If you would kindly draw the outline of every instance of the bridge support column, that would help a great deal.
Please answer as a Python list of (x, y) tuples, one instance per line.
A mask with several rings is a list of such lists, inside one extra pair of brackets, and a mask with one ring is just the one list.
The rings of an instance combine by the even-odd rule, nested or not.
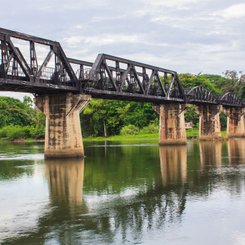
[(199, 140), (210, 140), (221, 139), (221, 135), (220, 118), (219, 114), (220, 112), (220, 106), (216, 105), (200, 105), (198, 106), (199, 116)]
[(184, 109), (183, 105), (179, 104), (163, 104), (165, 105), (154, 106), (155, 110), (159, 113), (160, 118), (159, 119), (159, 145), (163, 145), (186, 144), (187, 141), (186, 136), (185, 124), (184, 113)]
[(245, 123), (243, 112), (244, 114), (244, 109), (240, 108), (236, 108), (232, 107), (234, 108), (225, 108), (225, 109), (227, 116), (227, 136), (230, 137), (245, 137), (245, 127), (244, 123)]
[(35, 100), (36, 106), (45, 114), (46, 118), (45, 143), (45, 158), (61, 158), (84, 157), (84, 152), (79, 115), (81, 111), (90, 102), (91, 96), (78, 94), (67, 93), (65, 94), (43, 95), (38, 95)]

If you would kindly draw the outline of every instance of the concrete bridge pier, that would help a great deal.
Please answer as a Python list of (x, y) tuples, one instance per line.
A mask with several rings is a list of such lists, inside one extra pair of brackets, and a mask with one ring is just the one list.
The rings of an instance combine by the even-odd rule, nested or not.
[(63, 158), (84, 157), (84, 151), (81, 130), (79, 114), (86, 106), (89, 102), (91, 98), (89, 95), (76, 94), (68, 93), (63, 94), (41, 95), (37, 95), (35, 99), (35, 103), (37, 107), (45, 114), (46, 118), (45, 141), (45, 147), (44, 151), (45, 155), (45, 158)]
[(230, 107), (231, 108), (226, 108), (224, 109), (226, 113), (227, 117), (227, 136), (230, 137), (245, 137), (245, 127), (244, 122), (245, 124), (244, 115), (244, 109), (240, 108)]
[(176, 104), (164, 104), (156, 106), (154, 108), (157, 113), (159, 113), (159, 145), (163, 145), (186, 144), (187, 140), (186, 135), (185, 125), (184, 112), (184, 105), (178, 103), (178, 104), (174, 103)]
[(221, 139), (221, 135), (220, 118), (219, 114), (220, 112), (220, 106), (218, 105), (206, 105), (208, 104), (202, 105), (202, 104), (198, 106), (199, 116), (199, 140), (212, 140)]

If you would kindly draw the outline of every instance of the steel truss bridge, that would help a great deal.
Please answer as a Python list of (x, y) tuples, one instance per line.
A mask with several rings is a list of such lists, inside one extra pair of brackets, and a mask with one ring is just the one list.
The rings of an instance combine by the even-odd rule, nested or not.
[(43, 94), (51, 94), (64, 93), (68, 92), (88, 94), (95, 98), (136, 101), (151, 102), (156, 104), (173, 103), (208, 104), (221, 105), (229, 107), (243, 107), (245, 103), (233, 94), (229, 93), (219, 96), (212, 93), (201, 86), (188, 89), (183, 88), (179, 80), (177, 72), (162, 68), (105, 54), (99, 54), (94, 63), (88, 62), (67, 57), (59, 42), (49, 40), (1, 28), (0, 29), (0, 91), (7, 91), (30, 92), (38, 95)]

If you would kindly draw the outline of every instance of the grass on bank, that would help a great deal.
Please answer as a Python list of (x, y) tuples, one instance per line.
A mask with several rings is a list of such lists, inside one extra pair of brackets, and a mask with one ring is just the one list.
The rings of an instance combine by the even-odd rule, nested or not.
[[(84, 137), (83, 140), (86, 141), (106, 141), (104, 140), (113, 141), (127, 141), (140, 140), (144, 140), (158, 141), (159, 135), (158, 133), (147, 133), (143, 134), (141, 133), (136, 133), (138, 134), (119, 135), (111, 136), (104, 138), (106, 137)], [(198, 136), (199, 130), (197, 129), (193, 129), (189, 130), (188, 128), (187, 133), (187, 137), (190, 138), (197, 138)]]
[[(154, 141), (158, 142), (159, 136), (159, 134), (157, 133), (154, 133), (150, 134), (143, 134), (125, 135), (119, 135), (106, 137), (92, 137), (94, 136), (89, 137), (85, 137), (82, 139), (86, 142), (93, 141), (106, 141), (104, 140), (111, 141), (128, 141), (139, 140)], [(187, 138), (190, 139), (194, 138), (194, 139), (198, 138), (199, 134), (199, 130), (198, 128), (194, 128), (192, 129), (188, 129), (186, 130)], [(227, 135), (226, 131), (222, 131), (221, 134), (222, 137), (226, 139)]]
[[(0, 130), (0, 140), (3, 141), (18, 141), (31, 142), (40, 141), (44, 140), (44, 128), (40, 128), (32, 126), (24, 126), (26, 127), (18, 126), (8, 126), (1, 129)], [(118, 135), (106, 137), (97, 137), (91, 136), (87, 137), (83, 137), (84, 142), (93, 141), (131, 141), (136, 140), (149, 141), (153, 141), (157, 142), (159, 137), (159, 136), (158, 132), (151, 133), (150, 134), (151, 130), (143, 132), (142, 131), (134, 132), (131, 127), (129, 131), (130, 132), (125, 132), (124, 131), (125, 135)], [(188, 129), (186, 130), (187, 136), (187, 138), (197, 138), (199, 133), (199, 132), (198, 128), (194, 128), (192, 129)], [(222, 137), (226, 138), (227, 135), (225, 131), (222, 131)]]
[(104, 138), (106, 137), (84, 137), (83, 140), (86, 141), (106, 141), (104, 140), (113, 141), (117, 141), (124, 140), (122, 141), (130, 140), (128, 141), (139, 140), (150, 140), (154, 141), (158, 139), (158, 134), (138, 134), (136, 135), (119, 135), (111, 136)]

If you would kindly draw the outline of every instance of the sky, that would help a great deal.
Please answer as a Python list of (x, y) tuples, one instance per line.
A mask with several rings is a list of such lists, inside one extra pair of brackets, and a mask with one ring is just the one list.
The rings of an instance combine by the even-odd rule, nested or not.
[[(6, 1), (0, 0), (1, 12), (0, 27), (59, 41), (68, 57), (94, 62), (98, 53), (105, 53), (174, 70), (180, 73), (190, 73), (194, 74), (203, 73), (221, 74), (227, 70), (245, 71), (244, 63), (245, 51), (245, 5), (244, 1), (232, 0), (125, 0), (37, 0)], [(23, 94), (15, 94), (14, 96), (21, 98)], [(13, 96), (13, 93), (7, 93), (7, 95)]]

